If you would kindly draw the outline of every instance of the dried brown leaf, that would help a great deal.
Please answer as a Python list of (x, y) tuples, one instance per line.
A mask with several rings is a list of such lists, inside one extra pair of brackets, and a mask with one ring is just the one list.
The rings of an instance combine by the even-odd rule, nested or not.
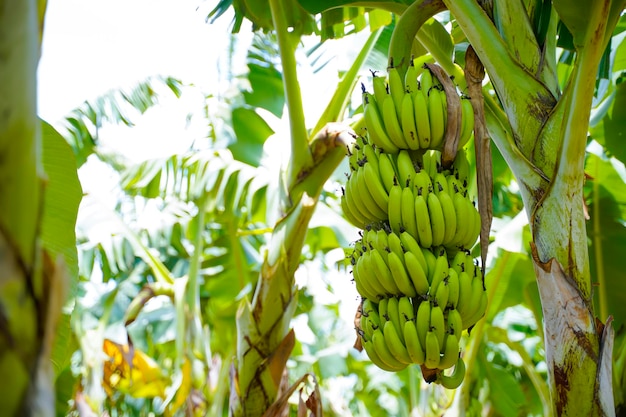
[(460, 132), (462, 118), (460, 98), (456, 90), (456, 88), (449, 75), (439, 65), (426, 63), (425, 65), (442, 84), (446, 95), (447, 105), (447, 124), (443, 141), (442, 164), (445, 170), (450, 167), (456, 156)]
[(488, 251), (490, 230), (493, 217), (492, 199), (493, 191), (493, 177), (491, 153), (491, 142), (485, 121), (484, 102), (482, 91), (482, 81), (485, 75), (484, 68), (473, 48), (469, 46), (466, 53), (466, 59), (465, 76), (472, 105), (475, 119), (474, 128), (474, 137), (477, 173), (478, 207), (481, 219), (480, 243), (481, 253), (481, 261), (483, 276), (485, 271), (485, 263)]
[(275, 352), (268, 358), (269, 362), (268, 366), (273, 379), (276, 385), (280, 384), (287, 361), (295, 345), (295, 334), (292, 328), (278, 346)]
[(360, 320), (361, 322), (362, 310), (362, 303), (359, 303), (357, 310), (355, 314), (354, 322), (356, 334), (356, 339), (353, 347), (360, 352), (364, 349), (363, 348), (361, 338), (359, 333), (359, 329), (361, 329)]
[[(266, 410), (262, 417), (282, 417), (285, 410), (288, 410), (289, 403), (289, 399), (297, 389), (299, 393), (297, 416), (307, 416), (307, 411), (311, 412), (311, 417), (322, 417), (322, 408), (321, 397), (317, 380), (313, 374), (307, 373), (294, 382), (288, 389), (284, 390), (277, 400)], [(312, 385), (313, 391), (305, 400), (304, 397), (306, 394), (304, 388), (308, 385)]]

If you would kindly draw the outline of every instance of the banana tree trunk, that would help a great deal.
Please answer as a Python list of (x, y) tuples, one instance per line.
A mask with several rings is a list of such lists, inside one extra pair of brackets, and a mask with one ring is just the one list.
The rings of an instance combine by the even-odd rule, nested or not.
[[(615, 416), (613, 400), (611, 358), (613, 334), (609, 319), (605, 325), (595, 318), (593, 306), (583, 202), (584, 162), (589, 118), (598, 64), (624, 1), (600, 1), (591, 6), (575, 28), (576, 61), (565, 89), (560, 94), (554, 68), (555, 44), (547, 40), (543, 46), (525, 40), (534, 40), (533, 27), (519, 15), (526, 12), (518, 2), (497, 1), (500, 24), (498, 29), (492, 22), (490, 12), (472, 0), (444, 0), (482, 61), (498, 94), (502, 109), (486, 94), (488, 111), (487, 122), (493, 139), (516, 176), (530, 223), (532, 235), (531, 247), (543, 313), (546, 358), (554, 414), (560, 416)], [(570, 12), (560, 17), (568, 22), (579, 11), (571, 1), (554, 1), (546, 39), (556, 38), (557, 8)], [(515, 37), (502, 34), (511, 24), (515, 26)]]
[(40, 248), (40, 236), (42, 197), (42, 174), (39, 124), (36, 113), (36, 71), (39, 55), (39, 37), (38, 4), (37, 0), (0, 0), (0, 7), (0, 382), (0, 402), (3, 416), (54, 416), (54, 395), (48, 362), (50, 333), (46, 334), (47, 320), (47, 297), (51, 282), (55, 279), (52, 264)]

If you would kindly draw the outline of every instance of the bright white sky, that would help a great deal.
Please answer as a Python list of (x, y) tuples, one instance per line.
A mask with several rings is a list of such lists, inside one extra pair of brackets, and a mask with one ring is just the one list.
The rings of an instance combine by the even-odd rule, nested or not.
[(42, 117), (51, 121), (60, 119), (86, 99), (95, 97), (107, 90), (133, 84), (155, 74), (171, 75), (203, 87), (210, 87), (217, 79), (217, 61), (227, 46), (227, 37), (230, 21), (228, 17), (220, 18), (212, 25), (205, 23), (205, 17), (210, 8), (198, 0), (48, 0), (42, 55), (39, 67), (39, 109)]

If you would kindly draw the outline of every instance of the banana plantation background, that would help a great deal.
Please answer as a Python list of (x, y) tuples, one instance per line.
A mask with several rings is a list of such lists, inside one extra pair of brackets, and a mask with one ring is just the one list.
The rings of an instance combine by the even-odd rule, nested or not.
[[(205, 108), (189, 117), (204, 122), (206, 134), (196, 139), (186, 152), (132, 163), (117, 150), (102, 145), (100, 131), (110, 125), (122, 125), (132, 133), (134, 124), (162, 99), (198, 93), (198, 88), (173, 75), (152, 77), (129, 89), (111, 91), (74, 109), (62, 122), (37, 120), (31, 102), (28, 132), (12, 130), (0, 117), (0, 153), (23, 134), (36, 144), (14, 152), (37, 157), (29, 165), (0, 158), (0, 178), (12, 187), (0, 185), (2, 286), (1, 405), (10, 415), (140, 416), (157, 415), (262, 415), (393, 416), (539, 416), (560, 415), (544, 343), (544, 319), (533, 254), (539, 257), (523, 201), (528, 190), (513, 174), (510, 149), (491, 145), (493, 192), (491, 200), (493, 217), (486, 263), (487, 313), (461, 341), (467, 373), (461, 388), (453, 391), (425, 383), (416, 365), (396, 373), (382, 371), (354, 347), (356, 336), (354, 320), (359, 301), (347, 257), (359, 232), (342, 215), (340, 200), (349, 169), (343, 145), (347, 126), (358, 127), (362, 114), (360, 83), (371, 87), (372, 71), (386, 72), (393, 31), (410, 1), (373, 2), (282, 0), (235, 0), (203, 3), (208, 25), (216, 19), (232, 19), (232, 35), (222, 58), (230, 63), (235, 54), (245, 54), (246, 71), (225, 70), (212, 88), (201, 92)], [(444, 1), (420, 28), (410, 52), (418, 57), (428, 53), (445, 69), (465, 65), (465, 54), (471, 41), (489, 72), (489, 47), (473, 42), (495, 34), (520, 55), (507, 54), (513, 62), (528, 56), (525, 43), (533, 44), (553, 66), (522, 62), (527, 75), (534, 64), (538, 80), (558, 97), (564, 91), (570, 103), (580, 99), (587, 110), (568, 134), (581, 136), (585, 179), (577, 205), (584, 218), (581, 246), (588, 248), (589, 312), (610, 335), (602, 347), (613, 346), (609, 385), (602, 385), (601, 403), (611, 397), (616, 415), (626, 415), (626, 279), (623, 268), (626, 251), (626, 83), (626, 22), (621, 1), (596, 1), (583, 5), (573, 1)], [(7, 34), (22, 33), (30, 59), (0, 62), (0, 110), (31, 100), (38, 46), (45, 7), (30, 0), (15, 8), (0, 0), (0, 51), (23, 50)], [(118, 186), (108, 202), (82, 192), (78, 171), (95, 161), (105, 165)], [(490, 134), (523, 145), (515, 130), (526, 123), (490, 108), (497, 122), (486, 120)], [(589, 50), (585, 45), (596, 24), (606, 30), (588, 67), (586, 87), (567, 95)], [(483, 82), (488, 107), (508, 100), (498, 88), (506, 77), (499, 73)], [(480, 2), (493, 33), (467, 30)], [(37, 236), (37, 256), (12, 256), (29, 245), (13, 236)], [(22, 64), (31, 68), (26, 90), (10, 83)], [(562, 148), (551, 144), (531, 155), (556, 155)], [(251, 350), (259, 353), (254, 370), (243, 367)], [(251, 42), (238, 42), (240, 31), (250, 31), (249, 20), (254, 31)], [(26, 294), (40, 301), (24, 306), (13, 301)], [(573, 247), (565, 240), (540, 244), (559, 247), (557, 251)], [(4, 24), (20, 18), (27, 30)], [(42, 191), (37, 196), (15, 191), (22, 188)], [(250, 340), (260, 335), (272, 335), (267, 343)], [(28, 371), (9, 366), (17, 357)], [(475, 173), (473, 143), (467, 147)], [(262, 389), (244, 391), (258, 379)], [(551, 165), (537, 158), (539, 171)], [(19, 287), (20, 277), (36, 283)], [(30, 208), (18, 213), (10, 204)], [(481, 258), (478, 243), (471, 254)], [(9, 173), (23, 172), (18, 182)], [(248, 331), (254, 319), (257, 333)], [(326, 70), (330, 62), (340, 71)], [(477, 190), (475, 175), (469, 188)]]

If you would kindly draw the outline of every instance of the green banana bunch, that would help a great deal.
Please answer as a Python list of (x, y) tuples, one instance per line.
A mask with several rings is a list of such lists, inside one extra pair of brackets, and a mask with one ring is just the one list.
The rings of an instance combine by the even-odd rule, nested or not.
[[(441, 151), (447, 126), (447, 96), (440, 82), (423, 63), (433, 59), (427, 56), (411, 60), (403, 80), (391, 59), (386, 77), (373, 74), (373, 95), (362, 85), (365, 136), (358, 136), (348, 151), (349, 172), (342, 192), (341, 205), (347, 220), (362, 230), (349, 257), (355, 288), (362, 298), (360, 319), (357, 323), (357, 333), (368, 356), (375, 365), (386, 371), (397, 372), (414, 363), (437, 371), (436, 382), (449, 389), (457, 388), (464, 379), (465, 365), (460, 356), (463, 330), (470, 328), (485, 315), (487, 300), (482, 273), (469, 253), (480, 233), (481, 217), (468, 191), (471, 169), (464, 147), (473, 136), (474, 114), (470, 99), (461, 96), (461, 114), (458, 152), (451, 166), (443, 167)], [(452, 373), (443, 373), (452, 367)]]

